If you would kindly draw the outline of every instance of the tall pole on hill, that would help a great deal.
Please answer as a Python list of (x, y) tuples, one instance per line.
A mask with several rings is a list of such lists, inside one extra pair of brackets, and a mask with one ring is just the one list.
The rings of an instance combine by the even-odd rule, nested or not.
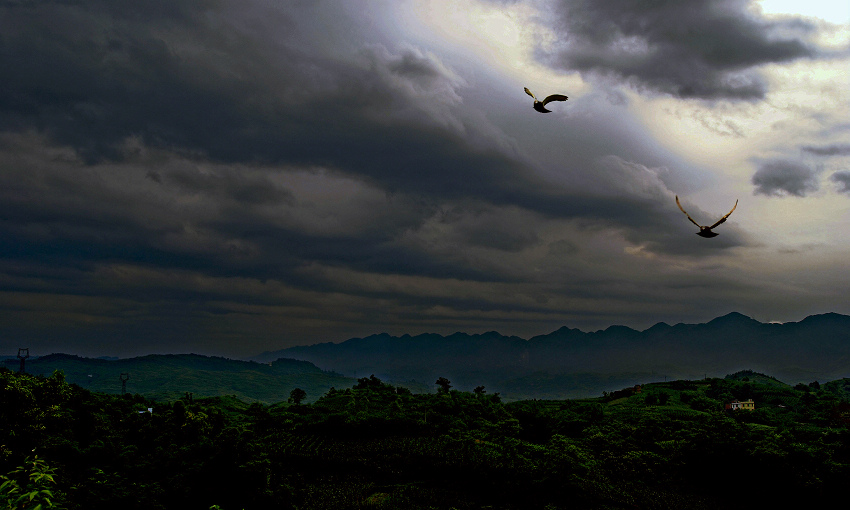
[(28, 348), (19, 348), (17, 356), (20, 361), (19, 373), (25, 373), (25, 361), (29, 356), (29, 352)]
[(126, 392), (126, 383), (129, 378), (129, 374), (125, 373), (121, 373), (120, 375), (120, 379), (122, 383), (122, 389), (121, 393), (123, 396)]

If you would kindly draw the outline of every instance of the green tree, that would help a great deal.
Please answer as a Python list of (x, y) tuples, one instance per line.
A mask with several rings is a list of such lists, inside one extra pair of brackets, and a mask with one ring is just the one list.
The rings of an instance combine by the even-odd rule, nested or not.
[(176, 425), (181, 426), (184, 424), (187, 418), (187, 410), (185, 405), (183, 401), (177, 400), (172, 407), (172, 419)]
[(352, 389), (366, 389), (375, 390), (388, 389), (392, 389), (391, 385), (388, 385), (382, 382), (379, 378), (373, 374), (369, 377), (359, 378), (357, 383)]
[(305, 391), (299, 388), (295, 388), (290, 392), (290, 396), (288, 400), (290, 403), (294, 403), (298, 405), (305, 399), (307, 395)]
[(452, 385), (448, 379), (444, 377), (439, 377), (435, 383), (439, 387), (437, 391), (438, 394), (448, 394)]

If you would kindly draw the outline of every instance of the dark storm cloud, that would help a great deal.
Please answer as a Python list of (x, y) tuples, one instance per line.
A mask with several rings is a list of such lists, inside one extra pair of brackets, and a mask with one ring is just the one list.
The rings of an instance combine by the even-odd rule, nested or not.
[[(357, 20), (342, 19), (327, 27), (321, 43), (299, 30), (304, 20), (319, 18), (327, 6), (302, 5), (292, 10), (240, 9), (225, 2), (186, 2), (162, 11), (145, 2), (105, 4), (35, 4), (32, 9), (5, 7), (0, 42), (7, 50), (0, 55), (8, 80), (4, 80), (0, 119), (9, 129), (38, 129), (57, 143), (72, 145), (89, 165), (97, 161), (127, 161), (127, 138), (185, 156), (222, 162), (328, 168), (388, 192), (432, 198), (426, 200), (475, 200), (519, 207), (555, 217), (599, 217), (619, 224), (656, 226), (642, 214), (652, 197), (631, 200), (629, 187), (619, 187), (626, 200), (590, 197), (536, 177), (533, 163), (512, 145), (508, 137), (487, 127), (480, 119), (462, 113), (464, 80), (432, 54), (406, 45), (392, 51), (378, 42), (363, 43), (338, 55), (321, 45), (334, 40), (335, 32), (360, 31)], [(186, 193), (218, 194), (242, 203), (286, 201), (292, 198), (261, 175), (242, 177), (239, 169), (206, 175), (194, 168), (147, 169), (148, 180), (180, 186)], [(590, 168), (605, 152), (572, 157), (575, 166)], [(525, 236), (490, 236), (493, 243), (515, 247)]]
[(805, 146), (801, 149), (812, 154), (823, 156), (845, 156), (850, 155), (850, 144), (831, 144), (833, 145), (821, 146)]
[(277, 204), (292, 202), (292, 194), (288, 190), (280, 188), (267, 177), (262, 175), (251, 175), (242, 168), (218, 169), (214, 172), (205, 171), (201, 168), (187, 165), (173, 169), (167, 175), (168, 181), (174, 183), (189, 195), (202, 194), (209, 198), (222, 198), (237, 201), (240, 205), (259, 204)]
[(36, 325), (60, 315), (62, 328), (104, 324), (101, 334), (123, 339), (121, 324), (131, 324), (137, 339), (168, 329), (168, 338), (190, 338), (196, 326), (221, 339), (215, 320), (231, 317), (246, 330), (232, 337), (274, 338), (276, 331), (261, 322), (299, 323), (315, 337), (333, 324), (360, 324), (368, 335), (386, 316), (414, 318), (423, 312), (442, 327), (463, 311), (513, 312), (550, 314), (577, 299), (630, 299), (631, 254), (624, 254), (624, 245), (648, 262), (653, 256), (684, 255), (696, 260), (748, 242), (732, 220), (711, 244), (701, 243), (672, 200), (684, 178), (661, 147), (625, 120), (619, 108), (585, 99), (585, 113), (558, 121), (557, 129), (541, 129), (540, 118), (521, 97), (508, 128), (496, 126), (482, 112), (512, 112), (513, 104), (469, 90), (465, 77), (475, 76), (476, 69), (455, 70), (436, 54), (403, 42), (381, 40), (368, 13), (351, 13), (348, 2), (214, 2), (116, 2), (3, 4), (0, 8), (0, 205), (0, 281), (3, 310), (30, 310), (27, 320)]
[(540, 240), (538, 233), (534, 231), (533, 225), (536, 219), (533, 215), (525, 214), (515, 209), (501, 210), (493, 210), (494, 208), (481, 209), (470, 211), (464, 207), (461, 211), (452, 211), (461, 225), (457, 230), (460, 240), (475, 245), (493, 248), (499, 250), (516, 252), (538, 244)]
[[(528, 160), (487, 133), (472, 119), (458, 114), (464, 81), (431, 54), (408, 46), (392, 51), (378, 43), (367, 44), (344, 58), (306, 52), (309, 45), (296, 43), (297, 31), (265, 49), (238, 28), (239, 22), (224, 20), (224, 11), (200, 4), (186, 4), (178, 16), (146, 16), (138, 5), (126, 11), (113, 7), (86, 10), (63, 6), (44, 7), (40, 15), (12, 10), (18, 26), (35, 27), (4, 32), (14, 61), (48, 61), (44, 69), (22, 68), (6, 86), (17, 102), (8, 106), (5, 117), (49, 133), (57, 142), (72, 144), (89, 164), (100, 159), (126, 161), (126, 138), (133, 136), (147, 144), (232, 163), (256, 161), (305, 167), (318, 166), (353, 176), (388, 192), (438, 197), (442, 200), (475, 200), (517, 206), (557, 217), (602, 215), (612, 221), (638, 224), (646, 201), (609, 200), (575, 196), (534, 176)], [(148, 178), (179, 186), (187, 193), (216, 194), (245, 203), (289, 200), (288, 195), (261, 176), (242, 178), (240, 169), (207, 175), (192, 167), (147, 171)], [(524, 241), (534, 243), (534, 235), (497, 235), (468, 231), (470, 240), (516, 250)], [(214, 228), (233, 223), (233, 232), (240, 230), (244, 214)], [(39, 30), (49, 22), (60, 30)], [(283, 26), (288, 22), (283, 14), (275, 12)]]
[(837, 183), (839, 186), (839, 192), (850, 194), (850, 171), (839, 171), (831, 175), (830, 180)]
[(106, 3), (85, 6), (43, 3), (26, 9), (6, 6), (2, 16), (0, 71), (6, 77), (0, 85), (0, 124), (8, 129), (39, 129), (58, 143), (73, 145), (88, 162), (123, 159), (122, 145), (127, 137), (139, 137), (145, 144), (196, 154), (225, 162), (261, 162), (328, 167), (366, 179), (388, 190), (429, 194), (479, 195), (486, 199), (520, 200), (540, 183), (523, 174), (523, 162), (486, 142), (486, 136), (452, 111), (461, 102), (456, 90), (464, 83), (435, 57), (411, 47), (392, 52), (379, 44), (369, 44), (340, 57), (318, 53), (298, 38), (299, 30), (284, 30), (294, 23), (281, 11), (264, 12), (285, 35), (273, 37), (252, 26), (258, 33), (248, 33), (240, 24), (260, 23), (246, 14), (230, 12), (218, 3), (180, 3), (182, 7), (159, 12), (155, 3), (131, 2), (127, 5)]
[(817, 174), (812, 169), (805, 165), (797, 162), (786, 160), (773, 160), (762, 163), (752, 178), (752, 182), (755, 187), (754, 194), (762, 194), (768, 196), (778, 196), (791, 195), (804, 198), (808, 193), (818, 190)]
[[(0, 246), (0, 258), (24, 268), (75, 267), (76, 271), (91, 271), (102, 264), (125, 263), (199, 271), (212, 276), (240, 276), (252, 278), (272, 278), (300, 287), (329, 290), (322, 282), (303, 278), (296, 270), (307, 263), (342, 265), (356, 270), (482, 280), (505, 279), (480, 265), (433, 258), (418, 246), (397, 242), (398, 235), (416, 229), (439, 210), (433, 201), (397, 195), (391, 196), (353, 181), (333, 176), (308, 176), (305, 184), (292, 179), (275, 182), (276, 176), (263, 168), (202, 163), (178, 158), (164, 159), (164, 154), (125, 159), (120, 163), (86, 164), (66, 149), (52, 156), (37, 137), (18, 137), (13, 141), (7, 136), (3, 146), (16, 156), (0, 157), (0, 233), (8, 242)], [(491, 218), (482, 224), (457, 218), (472, 240), (455, 236), (454, 249), (460, 251), (467, 241), (509, 250), (528, 237), (527, 229), (508, 214), (502, 224)], [(80, 274), (54, 281), (54, 290), (76, 291)], [(205, 294), (202, 290), (180, 294), (196, 300)], [(156, 161), (156, 178), (146, 169)], [(342, 188), (336, 197), (332, 188)]]
[(559, 67), (600, 76), (611, 76), (626, 80), (638, 87), (685, 98), (752, 100), (763, 98), (768, 86), (755, 69), (762, 65), (815, 57), (818, 52), (800, 37), (778, 36), (780, 31), (801, 34), (815, 28), (800, 20), (766, 21), (748, 11), (748, 0), (696, 0), (685, 2), (671, 0), (647, 1), (618, 0), (602, 2), (591, 0), (562, 0), (556, 3), (557, 25), (561, 38), (553, 58)]
[[(272, 160), (284, 157), (286, 151), (273, 149), (322, 98), (304, 91), (321, 88), (321, 55), (309, 55), (296, 48), (294, 24), (285, 10), (256, 3), (205, 1), (162, 2), (152, 1), (129, 2), (120, 1), (79, 3), (29, 2), (21, 6), (0, 5), (0, 72), (5, 77), (0, 86), (0, 126), (10, 129), (37, 129), (51, 135), (56, 142), (74, 146), (90, 162), (121, 159), (121, 145), (128, 136), (139, 137), (145, 144), (209, 155), (219, 160)], [(290, 116), (295, 122), (280, 123), (280, 117)], [(320, 72), (310, 77), (310, 68)], [(273, 38), (275, 32), (288, 35)]]

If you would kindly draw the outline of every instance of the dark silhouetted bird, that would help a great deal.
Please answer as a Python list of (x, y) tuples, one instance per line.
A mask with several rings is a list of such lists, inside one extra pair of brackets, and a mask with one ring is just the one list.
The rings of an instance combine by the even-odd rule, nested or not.
[(690, 216), (682, 207), (676, 195), (676, 202), (679, 208), (688, 218), (694, 224), (699, 227), (700, 231), (696, 233), (698, 235), (702, 237), (709, 238), (717, 236), (719, 234), (712, 232), (712, 229), (725, 222), (729, 215), (730, 216), (737, 206), (738, 201), (737, 200), (731, 211), (711, 226), (701, 226), (695, 221)]
[(565, 101), (569, 98), (567, 96), (559, 94), (554, 94), (547, 97), (542, 101), (537, 100), (536, 96), (527, 88), (524, 88), (525, 92), (534, 99), (533, 108), (537, 111), (543, 113), (547, 113), (552, 111), (547, 109), (546, 110), (545, 105), (553, 101)]

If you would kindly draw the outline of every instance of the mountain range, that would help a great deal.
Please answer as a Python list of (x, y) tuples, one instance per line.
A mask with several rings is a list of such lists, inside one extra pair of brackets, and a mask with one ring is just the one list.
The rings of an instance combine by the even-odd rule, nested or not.
[[(639, 384), (678, 379), (700, 379), (750, 370), (771, 375), (789, 384), (832, 381), (850, 376), (850, 316), (831, 313), (810, 316), (801, 321), (781, 324), (763, 323), (734, 312), (702, 324), (657, 324), (641, 332), (621, 325), (589, 333), (566, 327), (528, 339), (491, 332), (480, 334), (457, 333), (445, 336), (434, 334), (392, 336), (385, 333), (333, 343), (305, 345), (260, 354), (247, 361), (191, 354), (151, 355), (125, 359), (84, 358), (67, 354), (36, 356), (26, 361), (27, 373), (47, 375), (62, 369), (68, 381), (97, 392), (120, 393), (120, 374), (127, 374), (126, 391), (157, 399), (173, 400), (189, 392), (198, 397), (233, 395), (243, 400), (269, 403), (285, 401), (296, 386), (308, 392), (307, 403), (318, 398), (332, 387), (343, 389), (355, 385), (355, 379), (375, 375), (384, 381), (419, 392), (434, 391), (436, 378), (447, 377), (455, 389), (468, 390), (483, 385), (488, 393), (499, 392), (506, 399), (549, 398), (556, 399), (589, 397)], [(5, 360), (7, 369), (18, 370), (19, 360), (12, 358)]]
[(833, 380), (850, 376), (850, 316), (833, 313), (809, 316), (798, 322), (762, 323), (735, 311), (706, 323), (670, 325), (659, 323), (643, 331), (617, 325), (592, 333), (566, 327), (528, 339), (491, 332), (473, 335), (460, 332), (446, 336), (434, 334), (392, 336), (385, 333), (333, 343), (299, 346), (256, 355), (253, 360), (268, 361), (283, 357), (308, 361), (319, 367), (355, 377), (373, 374), (384, 379), (432, 384), (437, 377), (447, 377), (461, 390), (480, 385), (515, 396), (542, 398), (568, 398), (598, 394), (602, 389), (667, 379), (698, 379), (708, 376), (718, 376), (747, 369), (771, 374), (789, 383)]

